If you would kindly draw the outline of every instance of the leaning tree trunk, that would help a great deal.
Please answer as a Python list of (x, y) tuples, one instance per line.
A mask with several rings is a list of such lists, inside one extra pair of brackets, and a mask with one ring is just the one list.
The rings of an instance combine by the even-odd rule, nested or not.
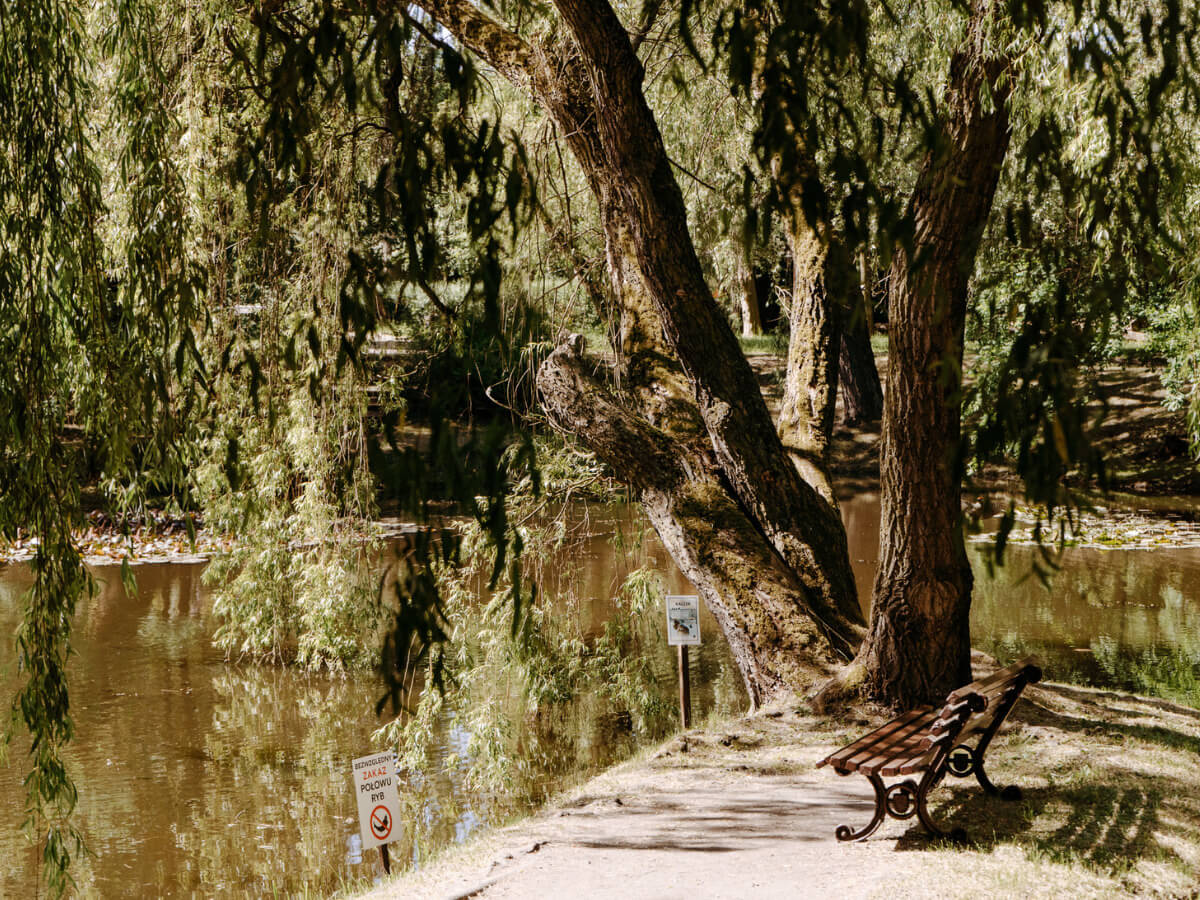
[(551, 423), (582, 441), (632, 485), (664, 543), (722, 625), (755, 704), (785, 692), (810, 689), (838, 659), (850, 659), (862, 637), (861, 619), (844, 531), (836, 509), (798, 473), (781, 442), (748, 362), (706, 283), (688, 231), (686, 209), (642, 89), (643, 72), (627, 34), (606, 0), (555, 0), (566, 29), (529, 42), (489, 17), (472, 0), (417, 0), (440, 25), (533, 97), (550, 115), (581, 168), (597, 204), (604, 232), (610, 285), (610, 332), (618, 333), (620, 395), (611, 392), (591, 374), (598, 366), (583, 359), (581, 341), (573, 338), (549, 357), (538, 373), (538, 387)]
[[(976, 0), (964, 43), (952, 58), (945, 108), (944, 152), (926, 156), (908, 209), (915, 227), (912, 251), (897, 253), (890, 272), (890, 348), (881, 451), (881, 559), (874, 587), (870, 634), (859, 655), (868, 694), (879, 702), (902, 708), (935, 701), (971, 679), (969, 617), (972, 580), (961, 522), (960, 417), (959, 396), (968, 281), (1009, 143), (1007, 59), (987, 54), (986, 33), (994, 8), (991, 0)], [(985, 86), (991, 101), (984, 107)]]

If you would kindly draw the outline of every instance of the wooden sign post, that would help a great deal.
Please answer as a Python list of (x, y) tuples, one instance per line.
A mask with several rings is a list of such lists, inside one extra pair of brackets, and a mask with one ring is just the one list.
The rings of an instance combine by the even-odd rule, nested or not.
[(689, 666), (689, 650), (687, 645), (678, 645), (678, 654), (679, 694), (681, 724), (684, 730), (690, 729), (691, 717), (690, 679)]
[(678, 647), (679, 696), (681, 725), (684, 730), (690, 729), (691, 721), (690, 676), (689, 667), (689, 645), (700, 645), (699, 606), (699, 597), (694, 595), (668, 595), (666, 599), (668, 644)]

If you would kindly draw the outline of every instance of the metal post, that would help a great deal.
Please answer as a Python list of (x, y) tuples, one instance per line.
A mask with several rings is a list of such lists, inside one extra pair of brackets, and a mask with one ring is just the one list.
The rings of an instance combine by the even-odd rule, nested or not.
[(379, 847), (382, 863), (385, 874), (390, 874), (390, 858), (387, 844), (381, 844)]
[(691, 720), (691, 707), (688, 645), (678, 645), (679, 690), (680, 714), (682, 727), (685, 731), (690, 728)]

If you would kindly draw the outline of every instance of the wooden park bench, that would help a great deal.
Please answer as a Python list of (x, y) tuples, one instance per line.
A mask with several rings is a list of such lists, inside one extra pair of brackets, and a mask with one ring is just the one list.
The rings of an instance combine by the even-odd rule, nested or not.
[[(841, 841), (863, 840), (876, 830), (887, 814), (903, 821), (916, 814), (925, 828), (935, 836), (957, 840), (967, 839), (961, 828), (947, 833), (934, 823), (927, 808), (927, 796), (948, 772), (958, 778), (973, 774), (985, 792), (1009, 800), (1021, 799), (1021, 792), (1015, 785), (999, 790), (986, 775), (983, 760), (988, 746), (1026, 685), (1041, 680), (1041, 669), (1032, 656), (951, 692), (940, 709), (926, 706), (911, 710), (823, 759), (817, 766), (830, 765), (841, 776), (857, 772), (866, 776), (875, 790), (874, 818), (858, 832), (845, 825), (838, 825), (835, 836)], [(909, 778), (885, 787), (884, 777), (920, 775), (920, 781)]]

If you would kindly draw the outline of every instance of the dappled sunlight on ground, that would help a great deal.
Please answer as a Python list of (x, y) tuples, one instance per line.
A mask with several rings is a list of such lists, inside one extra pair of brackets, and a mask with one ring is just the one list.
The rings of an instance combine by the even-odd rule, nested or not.
[(1018, 784), (1024, 799), (1009, 802), (983, 795), (972, 778), (941, 785), (931, 795), (931, 812), (940, 825), (965, 828), (974, 842), (967, 847), (931, 842), (914, 820), (888, 820), (869, 841), (842, 845), (833, 838), (837, 824), (864, 825), (872, 813), (871, 790), (865, 779), (812, 768), (825, 754), (883, 720), (856, 714), (851, 722), (814, 717), (803, 706), (781, 707), (676, 737), (645, 757), (609, 771), (553, 804), (535, 818), (483, 837), (462, 850), (370, 895), (374, 897), (469, 896), (487, 898), (569, 895), (573, 897), (742, 896), (767, 897), (1038, 897), (1189, 896), (1200, 887), (1200, 711), (1157, 700), (1076, 687), (1047, 684), (1031, 687), (987, 756), (989, 772), (998, 785)]

